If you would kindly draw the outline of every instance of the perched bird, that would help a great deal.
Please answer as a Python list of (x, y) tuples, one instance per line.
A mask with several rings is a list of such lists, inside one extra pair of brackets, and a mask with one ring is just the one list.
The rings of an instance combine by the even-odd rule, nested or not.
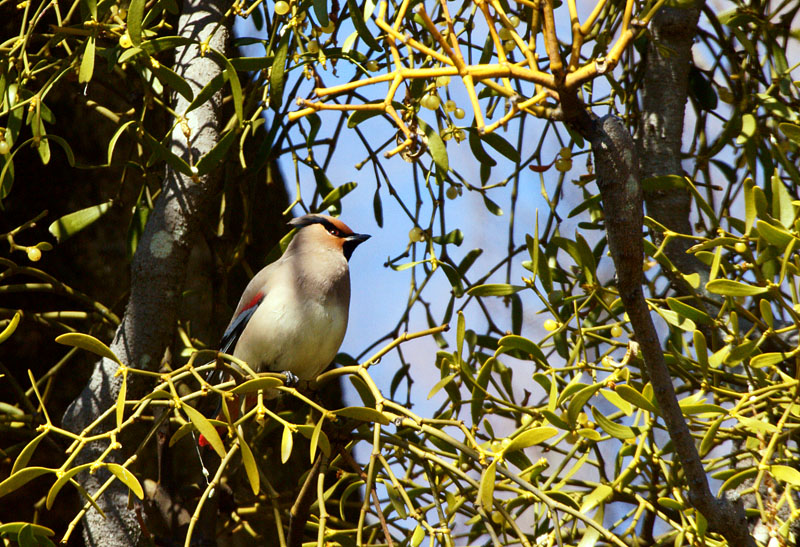
[[(320, 214), (309, 214), (292, 220), (288, 223), (298, 229), (281, 258), (265, 267), (253, 277), (245, 289), (220, 344), (220, 350), (246, 362), (256, 372), (286, 372), (302, 380), (313, 379), (332, 362), (343, 340), (348, 323), (350, 292), (348, 260), (357, 246), (368, 239), (369, 235), (355, 233), (340, 220)], [(221, 371), (216, 371), (208, 380), (214, 385), (222, 380)], [(198, 442), (203, 447), (209, 442), (201, 435)]]
[(298, 229), (282, 257), (257, 273), (244, 290), (232, 319), (222, 338), (220, 350), (244, 361), (256, 372), (288, 372), (303, 380), (313, 379), (332, 362), (343, 340), (348, 322), (350, 291), (348, 260), (357, 246), (368, 239), (369, 235), (355, 233), (340, 220), (325, 215), (309, 214), (292, 220), (288, 223)]

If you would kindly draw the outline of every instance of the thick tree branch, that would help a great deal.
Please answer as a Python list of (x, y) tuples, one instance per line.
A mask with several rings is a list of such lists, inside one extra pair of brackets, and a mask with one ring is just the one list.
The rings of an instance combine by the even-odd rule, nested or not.
[[(190, 250), (211, 199), (218, 192), (220, 180), (217, 173), (199, 177), (197, 182), (167, 167), (161, 193), (150, 216), (144, 233), (138, 245), (132, 266), (131, 293), (124, 316), (111, 347), (124, 363), (137, 368), (156, 369), (172, 336)], [(195, 95), (213, 78), (223, 71), (211, 57), (201, 55), (198, 44), (206, 41), (216, 51), (225, 51), (230, 29), (221, 23), (229, 2), (225, 0), (185, 0), (179, 23), (179, 34), (192, 40), (194, 44), (176, 49), (175, 70), (191, 87)], [(98, 501), (107, 518), (102, 518), (94, 509), (88, 512), (84, 521), (84, 539), (88, 545), (135, 546), (141, 534), (132, 511), (128, 509), (128, 489), (117, 481)], [(121, 377), (114, 374), (119, 370), (115, 362), (105, 359), (98, 363), (87, 386), (65, 413), (64, 425), (78, 433), (114, 404), (120, 391)], [(219, 91), (213, 98), (187, 115), (187, 122), (191, 132), (187, 140), (179, 123), (173, 130), (171, 150), (193, 164), (217, 143), (222, 123), (220, 112), (222, 97)], [(79, 477), (85, 489), (92, 494), (106, 479), (108, 474), (98, 473)], [(106, 447), (108, 443), (95, 443), (86, 447), (80, 457), (80, 461), (94, 461)], [(173, 107), (177, 113), (184, 113), (189, 103), (178, 95)], [(124, 456), (115, 451), (106, 461), (124, 460)]]
[[(681, 175), (681, 150), (689, 72), (692, 59), (691, 51), (700, 9), (661, 8), (650, 24), (651, 38), (648, 42), (641, 95), (641, 114), (636, 136), (636, 143), (642, 179), (662, 175)], [(687, 190), (672, 189), (644, 192), (648, 215), (675, 233), (693, 234), (690, 218), (691, 196)], [(665, 254), (682, 274), (699, 273), (702, 288), (708, 280), (708, 268), (693, 255), (685, 252), (694, 242), (684, 238), (675, 238), (666, 245)], [(685, 293), (689, 292), (682, 278), (673, 279), (674, 286)], [(663, 239), (663, 233), (653, 233), (654, 241), (658, 246)], [(661, 53), (665, 48), (670, 54)]]
[(714, 497), (709, 487), (706, 473), (677, 400), (672, 381), (642, 288), (644, 254), (642, 232), (643, 221), (642, 196), (637, 160), (631, 136), (620, 119), (609, 116), (594, 122), (592, 132), (583, 136), (591, 142), (597, 171), (597, 181), (602, 197), (609, 248), (616, 267), (619, 294), (628, 315), (651, 381), (659, 408), (687, 483), (689, 501), (708, 521), (710, 530), (719, 533), (728, 540), (730, 546), (756, 546), (749, 533), (743, 507), (740, 503)]

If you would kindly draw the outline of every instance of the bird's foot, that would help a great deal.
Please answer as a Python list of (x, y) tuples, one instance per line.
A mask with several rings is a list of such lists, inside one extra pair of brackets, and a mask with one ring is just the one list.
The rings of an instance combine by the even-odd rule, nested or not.
[(296, 375), (289, 371), (282, 371), (281, 374), (285, 377), (284, 384), (285, 386), (290, 387), (296, 386), (299, 382), (299, 378)]

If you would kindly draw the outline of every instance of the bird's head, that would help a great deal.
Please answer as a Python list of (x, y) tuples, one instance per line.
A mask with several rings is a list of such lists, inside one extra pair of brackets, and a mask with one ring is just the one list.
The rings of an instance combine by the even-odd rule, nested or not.
[(295, 218), (288, 223), (298, 229), (286, 252), (296, 252), (300, 249), (333, 250), (340, 250), (348, 260), (357, 246), (371, 237), (370, 235), (354, 233), (348, 226), (338, 219), (326, 215), (316, 214), (311, 214)]

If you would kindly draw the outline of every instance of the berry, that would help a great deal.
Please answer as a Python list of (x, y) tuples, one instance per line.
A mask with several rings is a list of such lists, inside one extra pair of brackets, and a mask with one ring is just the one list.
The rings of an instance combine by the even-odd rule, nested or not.
[(555, 161), (555, 166), (558, 172), (564, 172), (569, 171), (572, 167), (572, 160), (564, 159), (565, 158), (560, 158)]
[(509, 17), (509, 21), (513, 27), (517, 27), (520, 23), (520, 20), (518, 16), (514, 15), (513, 15)]
[(501, 40), (510, 40), (512, 35), (511, 34), (510, 30), (504, 27), (503, 27), (498, 31), (498, 35)]
[(568, 160), (572, 158), (572, 152), (571, 148), (567, 147), (562, 147), (559, 153), (561, 157), (561, 158), (566, 159)]
[(10, 147), (9, 143), (5, 140), (0, 140), (0, 155), (6, 155), (10, 152)]
[(130, 37), (128, 33), (124, 33), (126, 34), (121, 35), (119, 39), (119, 44), (122, 48), (127, 49), (131, 47), (133, 45)]
[(428, 93), (422, 98), (421, 105), (425, 108), (431, 110), (435, 110), (439, 107), (441, 102), (440, 98), (436, 94), (432, 93)]
[(447, 189), (446, 193), (446, 197), (451, 200), (455, 199), (458, 197), (459, 193), (458, 188), (455, 186), (451, 186)]
[(455, 102), (451, 100), (447, 100), (445, 103), (444, 108), (446, 112), (453, 112), (455, 111), (457, 107)]
[(512, 40), (508, 40), (504, 42), (503, 43), (503, 48), (506, 53), (509, 53), (515, 49), (515, 44)]
[(36, 247), (27, 247), (27, 255), (28, 259), (32, 262), (36, 262), (41, 259), (42, 253), (40, 249)]
[(425, 236), (423, 230), (419, 227), (413, 227), (409, 232), (408, 236), (411, 243), (420, 242), (425, 241)]
[(558, 327), (558, 322), (552, 319), (546, 319), (543, 324), (543, 328), (547, 331), (551, 332), (557, 329)]
[(442, 75), (444, 76), (439, 76), (437, 77), (435, 82), (437, 87), (443, 87), (448, 85), (450, 81), (450, 76)]
[(379, 68), (378, 62), (374, 60), (369, 60), (371, 61), (367, 61), (366, 65), (365, 65), (367, 70), (371, 72), (376, 72)]
[(322, 26), (321, 25), (320, 30), (324, 33), (330, 34), (334, 32), (335, 28), (335, 24), (331, 21), (329, 20), (328, 24), (326, 26)]
[(735, 251), (740, 254), (743, 254), (747, 249), (747, 245), (743, 242), (739, 241), (734, 246)]
[(310, 40), (307, 45), (308, 52), (314, 54), (318, 53), (320, 48), (319, 43), (317, 40)]
[(284, 0), (280, 0), (275, 3), (275, 13), (279, 15), (284, 15), (288, 13), (290, 9), (289, 3)]
[(459, 119), (463, 119), (465, 115), (465, 111), (463, 109), (459, 108), (457, 108), (454, 112), (454, 114), (455, 118)]
[(611, 327), (610, 332), (611, 336), (615, 338), (617, 338), (621, 336), (623, 332), (622, 328), (618, 325), (615, 325)]

